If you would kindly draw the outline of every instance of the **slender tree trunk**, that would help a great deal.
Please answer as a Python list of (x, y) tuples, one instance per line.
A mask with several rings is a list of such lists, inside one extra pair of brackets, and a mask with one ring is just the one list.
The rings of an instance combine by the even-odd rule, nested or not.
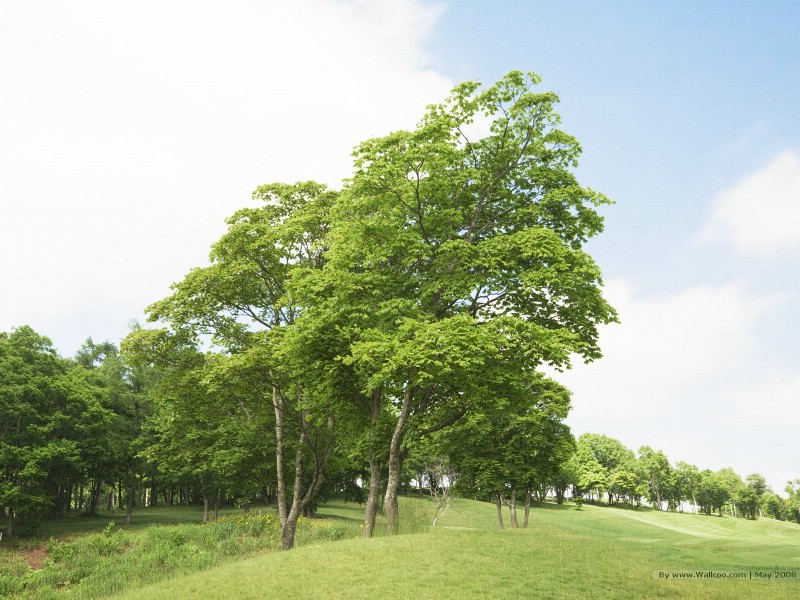
[(296, 453), (295, 462), (295, 477), (293, 498), (291, 507), (282, 528), (281, 543), (281, 550), (287, 550), (293, 548), (297, 522), (301, 514), (302, 510), (301, 493), (302, 489), (303, 469), (303, 454), (302, 447), (299, 447)]
[(91, 490), (92, 495), (90, 503), (90, 513), (95, 514), (99, 512), (100, 500), (101, 493), (102, 489), (102, 481), (96, 478), (93, 482), (92, 492)]
[(209, 516), (209, 500), (204, 490), (202, 495), (203, 503), (203, 523), (207, 523)]
[(367, 538), (371, 538), (374, 533), (380, 489), (380, 462), (376, 459), (374, 449), (370, 455), (370, 480), (369, 491), (366, 504), (364, 523), (363, 537)]
[(382, 393), (382, 389), (377, 389), (372, 392), (370, 404), (370, 421), (371, 429), (370, 434), (373, 438), (370, 443), (369, 455), (370, 471), (370, 482), (365, 511), (363, 537), (367, 538), (371, 538), (374, 533), (380, 490), (380, 476), (381, 466), (374, 447), (376, 443), (374, 437), (376, 434), (376, 428), (380, 412), (380, 404)]
[(8, 513), (7, 525), (6, 534), (9, 539), (12, 539), (14, 534), (14, 512), (11, 506), (7, 507)]
[(387, 519), (387, 533), (391, 535), (397, 532), (399, 522), (398, 499), (398, 492), (400, 481), (402, 464), (401, 449), (401, 444), (406, 431), (405, 427), (410, 412), (413, 393), (412, 389), (409, 385), (405, 390), (402, 407), (392, 436), (390, 446), (387, 485), (384, 502), (384, 509)]
[(272, 392), (272, 397), (275, 416), (275, 431), (276, 449), (275, 449), (277, 477), (277, 500), (279, 517), (281, 528), (285, 527), (287, 518), (287, 502), (285, 472), (285, 463), (283, 439), (284, 423), (284, 404), (278, 390), (277, 386), (273, 385)]
[(504, 526), (502, 514), (503, 500), (502, 495), (499, 491), (495, 495), (495, 500), (497, 512), (497, 516), (499, 529), (504, 529)]
[(516, 510), (516, 486), (512, 485), (510, 498), (509, 503), (510, 519), (510, 523), (512, 528), (518, 528), (518, 524)]
[[(326, 424), (329, 435), (327, 442), (322, 450), (315, 444), (311, 443), (306, 410), (301, 410), (299, 416), (301, 435), (295, 457), (295, 478), (292, 504), (282, 529), (281, 542), (281, 550), (288, 550), (293, 548), (296, 528), (298, 520), (305, 508), (311, 504), (317, 495), (324, 480), (324, 469), (333, 447), (333, 432), (334, 422), (330, 416)], [(303, 448), (312, 446), (314, 454), (314, 463), (311, 481), (303, 493), (304, 455)]]
[(525, 497), (524, 516), (524, 520), (523, 527), (528, 528), (531, 499), (532, 494), (529, 486), (526, 490)]
[(126, 514), (125, 524), (131, 524), (132, 516), (132, 511), (133, 507), (135, 486), (134, 487), (135, 475), (133, 471), (129, 477)]

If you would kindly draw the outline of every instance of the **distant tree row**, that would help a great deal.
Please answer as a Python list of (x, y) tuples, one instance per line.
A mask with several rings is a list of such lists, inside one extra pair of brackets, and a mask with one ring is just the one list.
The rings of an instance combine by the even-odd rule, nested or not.
[(709, 515), (714, 512), (752, 519), (762, 516), (800, 522), (800, 481), (788, 482), (785, 491), (789, 498), (783, 498), (767, 487), (764, 476), (750, 473), (744, 480), (730, 468), (723, 468), (716, 472), (683, 462), (672, 465), (663, 452), (643, 445), (636, 454), (616, 439), (597, 434), (583, 434), (578, 440), (576, 453), (563, 467), (566, 477), (572, 485), (575, 495), (589, 495), (590, 499), (606, 497), (609, 504), (623, 503), (638, 506), (645, 502), (657, 509), (682, 510), (688, 505), (699, 511)]

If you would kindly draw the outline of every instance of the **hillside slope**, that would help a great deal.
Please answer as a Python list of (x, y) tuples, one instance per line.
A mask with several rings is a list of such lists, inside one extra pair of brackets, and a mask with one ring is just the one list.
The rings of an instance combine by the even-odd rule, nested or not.
[(667, 570), (715, 571), (736, 569), (757, 570), (793, 569), (800, 578), (800, 526), (763, 519), (758, 521), (588, 506), (576, 511), (573, 506), (539, 508), (532, 511), (529, 529), (497, 531), (493, 505), (460, 499), (448, 512), (442, 526), (426, 533), (368, 540), (348, 540), (297, 549), (287, 553), (263, 555), (198, 574), (150, 586), (123, 596), (127, 600), (167, 597), (180, 598), (227, 596), (239, 599), (288, 598), (579, 598), (800, 598), (800, 583), (796, 580), (741, 581), (653, 579), (652, 571)]

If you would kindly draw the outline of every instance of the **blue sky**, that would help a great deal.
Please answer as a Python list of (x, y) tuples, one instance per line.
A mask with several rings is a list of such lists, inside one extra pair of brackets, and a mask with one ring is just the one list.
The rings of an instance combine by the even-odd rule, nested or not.
[(603, 331), (604, 360), (560, 376), (574, 390), (571, 424), (577, 434), (588, 431), (610, 434), (634, 449), (645, 443), (703, 468), (734, 467), (742, 476), (760, 471), (776, 490), (800, 474), (794, 440), (800, 427), (800, 375), (797, 364), (800, 233), (800, 7), (794, 2), (472, 2), (288, 0), (223, 2), (141, 1), (136, 4), (9, 0), (0, 4), (0, 249), (0, 331), (26, 323), (51, 338), (62, 353), (71, 356), (85, 338), (120, 340), (147, 304), (166, 295), (169, 284), (205, 261), (209, 246), (224, 230), (223, 218), (250, 202), (249, 193), (260, 183), (313, 178), (335, 184), (350, 173), (350, 150), (361, 139), (414, 125), (426, 104), (442, 99), (453, 84), (469, 78), (491, 83), (511, 69), (534, 70), (543, 77), (542, 87), (559, 93), (563, 128), (583, 143), (580, 180), (617, 201), (605, 210), (607, 231), (588, 246), (605, 273), (608, 296), (619, 310), (622, 323)]

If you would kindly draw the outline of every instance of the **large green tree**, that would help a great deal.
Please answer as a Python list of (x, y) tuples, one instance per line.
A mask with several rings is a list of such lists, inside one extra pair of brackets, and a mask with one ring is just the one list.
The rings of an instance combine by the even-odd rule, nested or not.
[[(315, 368), (314, 344), (322, 342), (296, 329), (297, 318), (307, 309), (289, 290), (290, 280), (301, 277), (298, 271), (319, 270), (324, 260), (329, 222), (329, 209), (337, 194), (312, 181), (292, 185), (272, 184), (261, 186), (253, 194), (261, 206), (239, 210), (227, 220), (229, 230), (212, 248), (209, 266), (194, 269), (180, 282), (173, 286), (173, 294), (148, 308), (150, 319), (166, 322), (177, 336), (188, 336), (196, 343), (205, 335), (230, 358), (224, 364), (247, 374), (253, 396), (269, 403), (274, 413), (272, 446), (275, 450), (278, 507), (282, 528), (282, 548), (292, 548), (297, 520), (315, 496), (323, 482), (326, 461), (332, 449), (335, 407), (341, 391)], [(286, 438), (294, 435), (293, 443)]]
[(472, 403), (485, 401), (502, 378), (528, 373), (544, 364), (567, 368), (573, 355), (590, 361), (600, 356), (596, 326), (615, 320), (615, 313), (601, 295), (601, 272), (582, 245), (602, 230), (603, 221), (596, 210), (607, 198), (579, 184), (573, 172), (581, 149), (576, 139), (558, 129), (555, 93), (537, 91), (538, 75), (512, 72), (487, 89), (472, 81), (458, 85), (444, 103), (430, 106), (417, 128), (362, 142), (355, 152), (355, 172), (335, 206), (326, 265), (307, 283), (317, 294), (307, 313), (336, 314), (348, 348), (342, 359), (362, 377), (362, 391), (375, 396), (394, 416), (388, 451), (388, 479), (384, 505), (390, 532), (397, 526), (397, 493), (400, 482), (405, 439), (408, 435), (448, 426), (467, 412)]

